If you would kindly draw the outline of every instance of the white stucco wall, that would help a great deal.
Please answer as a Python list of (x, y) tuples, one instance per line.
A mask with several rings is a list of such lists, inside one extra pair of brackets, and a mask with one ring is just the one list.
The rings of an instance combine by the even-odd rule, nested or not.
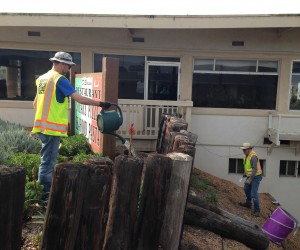
[(262, 181), (259, 191), (269, 193), (282, 205), (282, 207), (292, 214), (296, 219), (300, 221), (300, 212), (299, 208), (300, 200), (300, 192), (296, 191), (300, 189), (300, 177), (279, 177), (279, 168), (280, 160), (287, 160), (300, 161), (300, 155), (295, 155), (295, 148), (286, 146), (275, 147), (268, 155), (268, 147), (271, 145), (263, 145), (263, 139), (267, 129), (268, 121), (268, 117), (234, 116), (210, 115), (193, 115), (190, 131), (199, 135), (196, 150), (195, 163), (195, 167), (211, 174), (230, 181), (242, 187), (243, 184), (239, 182), (241, 175), (237, 174), (229, 174), (228, 171), (229, 158), (243, 158), (244, 154), (239, 147), (244, 142), (249, 142), (253, 145), (256, 145), (254, 149), (260, 159), (266, 160), (265, 176)]

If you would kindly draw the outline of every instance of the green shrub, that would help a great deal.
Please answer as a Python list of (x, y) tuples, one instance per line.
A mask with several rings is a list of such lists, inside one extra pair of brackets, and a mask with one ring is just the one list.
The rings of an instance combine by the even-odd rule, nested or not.
[(41, 144), (37, 138), (30, 135), (29, 131), (25, 129), (25, 128), (18, 124), (11, 123), (0, 120), (0, 151), (3, 151), (9, 154), (20, 152), (37, 153), (38, 153), (41, 147)]
[(78, 162), (82, 163), (84, 161), (88, 159), (91, 159), (97, 157), (103, 157), (103, 154), (89, 154), (82, 153), (75, 155), (72, 159), (71, 161), (74, 162)]
[(3, 150), (1, 146), (0, 147), (0, 164), (3, 164), (8, 158), (9, 154), (5, 151), (4, 152), (4, 148)]
[(78, 154), (91, 154), (92, 152), (88, 143), (88, 141), (86, 137), (82, 134), (78, 134), (76, 135), (62, 138), (62, 141), (60, 146), (59, 153), (60, 155), (69, 157), (74, 156)]
[(21, 153), (11, 154), (5, 163), (6, 164), (10, 164), (17, 165), (25, 167), (26, 171), (26, 174), (29, 180), (29, 181), (33, 181), (33, 177), (32, 174), (34, 170), (36, 177), (37, 180), (37, 174), (40, 163), (40, 155), (38, 154), (29, 154), (25, 152), (19, 152)]
[(193, 175), (191, 176), (190, 185), (193, 187), (197, 190), (200, 191), (206, 190), (208, 188), (209, 182), (207, 179), (199, 179), (197, 176)]
[(44, 194), (43, 187), (43, 185), (36, 181), (28, 181), (26, 182), (25, 193), (25, 199), (24, 206), (25, 210), (27, 210), (31, 204), (38, 203), (42, 203), (42, 198)]

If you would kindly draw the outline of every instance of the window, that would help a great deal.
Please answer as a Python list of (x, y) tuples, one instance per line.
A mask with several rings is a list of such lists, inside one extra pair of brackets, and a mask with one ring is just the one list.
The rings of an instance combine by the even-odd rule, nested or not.
[[(49, 60), (49, 58), (53, 57), (56, 52), (52, 51), (44, 51), (22, 50), (4, 49), (0, 49), (0, 99), (5, 100), (33, 100), (36, 94), (35, 80), (39, 76), (45, 73), (52, 68), (52, 64)], [(70, 53), (72, 56), (75, 63), (80, 65), (81, 60), (80, 53)]]
[(292, 64), (291, 87), (290, 85), (290, 110), (300, 110), (300, 61), (294, 61)]
[(94, 72), (102, 72), (102, 58), (105, 57), (119, 58), (119, 81), (118, 98), (123, 99), (138, 99), (161, 100), (177, 100), (178, 80), (178, 67), (173, 67), (169, 65), (180, 63), (180, 58), (166, 57), (142, 56), (123, 55), (101, 54), (94, 54)]
[(193, 85), (192, 90), (192, 99), (195, 107), (225, 108), (250, 109), (265, 109), (274, 110), (276, 107), (276, 103), (278, 79), (278, 61), (240, 60), (229, 60), (207, 59), (195, 59), (194, 62)]
[(244, 173), (243, 159), (236, 159), (230, 158), (229, 161), (229, 173), (242, 174)]
[[(229, 160), (229, 173), (240, 174), (244, 174), (244, 170), (243, 159), (239, 159), (231, 158)], [(266, 160), (262, 159), (259, 159), (261, 165), (262, 171), (263, 176), (265, 176), (266, 172)]]
[(299, 172), (300, 167), (300, 163), (299, 161), (295, 161), (281, 160), (280, 163), (279, 176), (282, 177), (300, 177), (300, 170)]

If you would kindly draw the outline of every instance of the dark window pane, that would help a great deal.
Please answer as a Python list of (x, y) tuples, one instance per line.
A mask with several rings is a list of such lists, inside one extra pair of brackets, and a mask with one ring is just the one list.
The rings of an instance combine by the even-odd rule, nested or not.
[[(53, 64), (48, 60), (55, 55), (56, 51), (46, 51), (24, 50), (0, 49), (0, 99), (19, 100), (33, 100), (36, 94), (35, 82), (36, 78), (50, 70)], [(81, 65), (81, 57), (80, 53), (67, 52), (72, 56), (73, 60), (77, 65)]]
[(178, 76), (178, 67), (176, 66), (161, 66), (149, 65), (148, 91), (148, 99), (151, 100), (177, 100), (177, 96)]
[(147, 61), (155, 61), (170, 62), (180, 62), (180, 58), (166, 57), (158, 57), (148, 56), (147, 59)]
[(288, 161), (288, 168), (287, 175), (290, 176), (295, 176), (295, 168), (296, 162), (294, 161)]
[(236, 159), (229, 159), (229, 173), (236, 173)]
[(298, 162), (298, 177), (300, 177), (300, 162)]
[(141, 56), (116, 55), (115, 55), (106, 55), (94, 54), (94, 72), (102, 72), (102, 56), (113, 58), (119, 58), (119, 81), (118, 98), (123, 99), (144, 99), (144, 79), (145, 57)]
[(261, 75), (227, 74), (194, 73), (193, 78), (192, 99), (194, 103), (194, 107), (228, 108), (255, 109), (267, 109), (274, 110), (276, 106), (277, 87), (278, 77), (277, 75)]
[(286, 175), (286, 169), (287, 161), (280, 161), (280, 169), (279, 174), (282, 175)]
[(237, 165), (238, 170), (237, 168), (237, 173), (243, 174), (244, 172), (244, 170), (243, 159), (238, 159), (237, 161), (238, 167)]
[(265, 164), (265, 160), (261, 160), (261, 158), (259, 161), (262, 169), (262, 173), (265, 177), (265, 169), (264, 168)]
[(291, 81), (290, 96), (290, 109), (293, 110), (300, 110), (300, 91), (299, 87), (300, 79), (300, 75), (292, 75)]
[(293, 62), (292, 73), (300, 73), (300, 62)]
[(94, 72), (102, 72), (102, 63), (103, 55), (101, 54), (94, 54)]

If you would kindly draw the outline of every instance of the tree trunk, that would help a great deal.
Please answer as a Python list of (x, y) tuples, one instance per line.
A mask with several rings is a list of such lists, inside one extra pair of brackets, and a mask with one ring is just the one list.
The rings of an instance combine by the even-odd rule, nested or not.
[(262, 231), (258, 226), (239, 217), (224, 211), (212, 206), (206, 204), (202, 201), (196, 198), (189, 196), (189, 203), (188, 203), (184, 219), (185, 224), (191, 225), (198, 226), (213, 232), (220, 235), (220, 236), (236, 240), (244, 244), (252, 249), (267, 249), (269, 244), (269, 239)]
[(166, 208), (163, 224), (161, 231), (160, 240), (160, 244), (164, 250), (172, 250), (179, 249), (182, 232), (184, 212), (185, 210), (189, 184), (191, 171), (192, 167), (192, 158), (188, 155), (180, 153), (169, 153), (167, 156), (171, 158), (173, 162), (170, 183), (169, 192), (168, 192)]
[(87, 182), (88, 172), (88, 168), (82, 164), (66, 163), (63, 163), (56, 165), (52, 182), (49, 202), (47, 208), (42, 241), (40, 245), (40, 249), (54, 250), (74, 250), (75, 243), (77, 234), (83, 200)]
[(121, 155), (115, 158), (115, 162), (113, 168), (113, 180), (109, 206), (109, 214), (105, 236), (104, 245), (103, 249), (108, 250), (132, 250), (134, 232), (137, 215), (138, 200), (140, 189), (141, 177), (143, 166), (143, 161), (137, 158), (128, 157), (123, 155)]
[(106, 158), (93, 158), (83, 162), (89, 169), (87, 186), (85, 191), (79, 227), (77, 235), (75, 250), (91, 250), (102, 249), (103, 245), (108, 214), (108, 207), (111, 187), (112, 177), (112, 167), (113, 163), (110, 159)]
[(137, 243), (137, 247), (132, 249), (149, 250), (158, 249), (160, 233), (163, 222), (170, 179), (171, 174), (172, 162), (171, 158), (160, 154), (149, 154), (147, 158), (145, 158), (142, 189), (141, 197), (139, 207), (139, 214), (137, 222), (136, 239)]
[(25, 195), (25, 177), (26, 175), (24, 167), (16, 166), (8, 166), (0, 165), (0, 243), (1, 249), (10, 250), (17, 250), (21, 249), (22, 222), (23, 215), (23, 211)]

